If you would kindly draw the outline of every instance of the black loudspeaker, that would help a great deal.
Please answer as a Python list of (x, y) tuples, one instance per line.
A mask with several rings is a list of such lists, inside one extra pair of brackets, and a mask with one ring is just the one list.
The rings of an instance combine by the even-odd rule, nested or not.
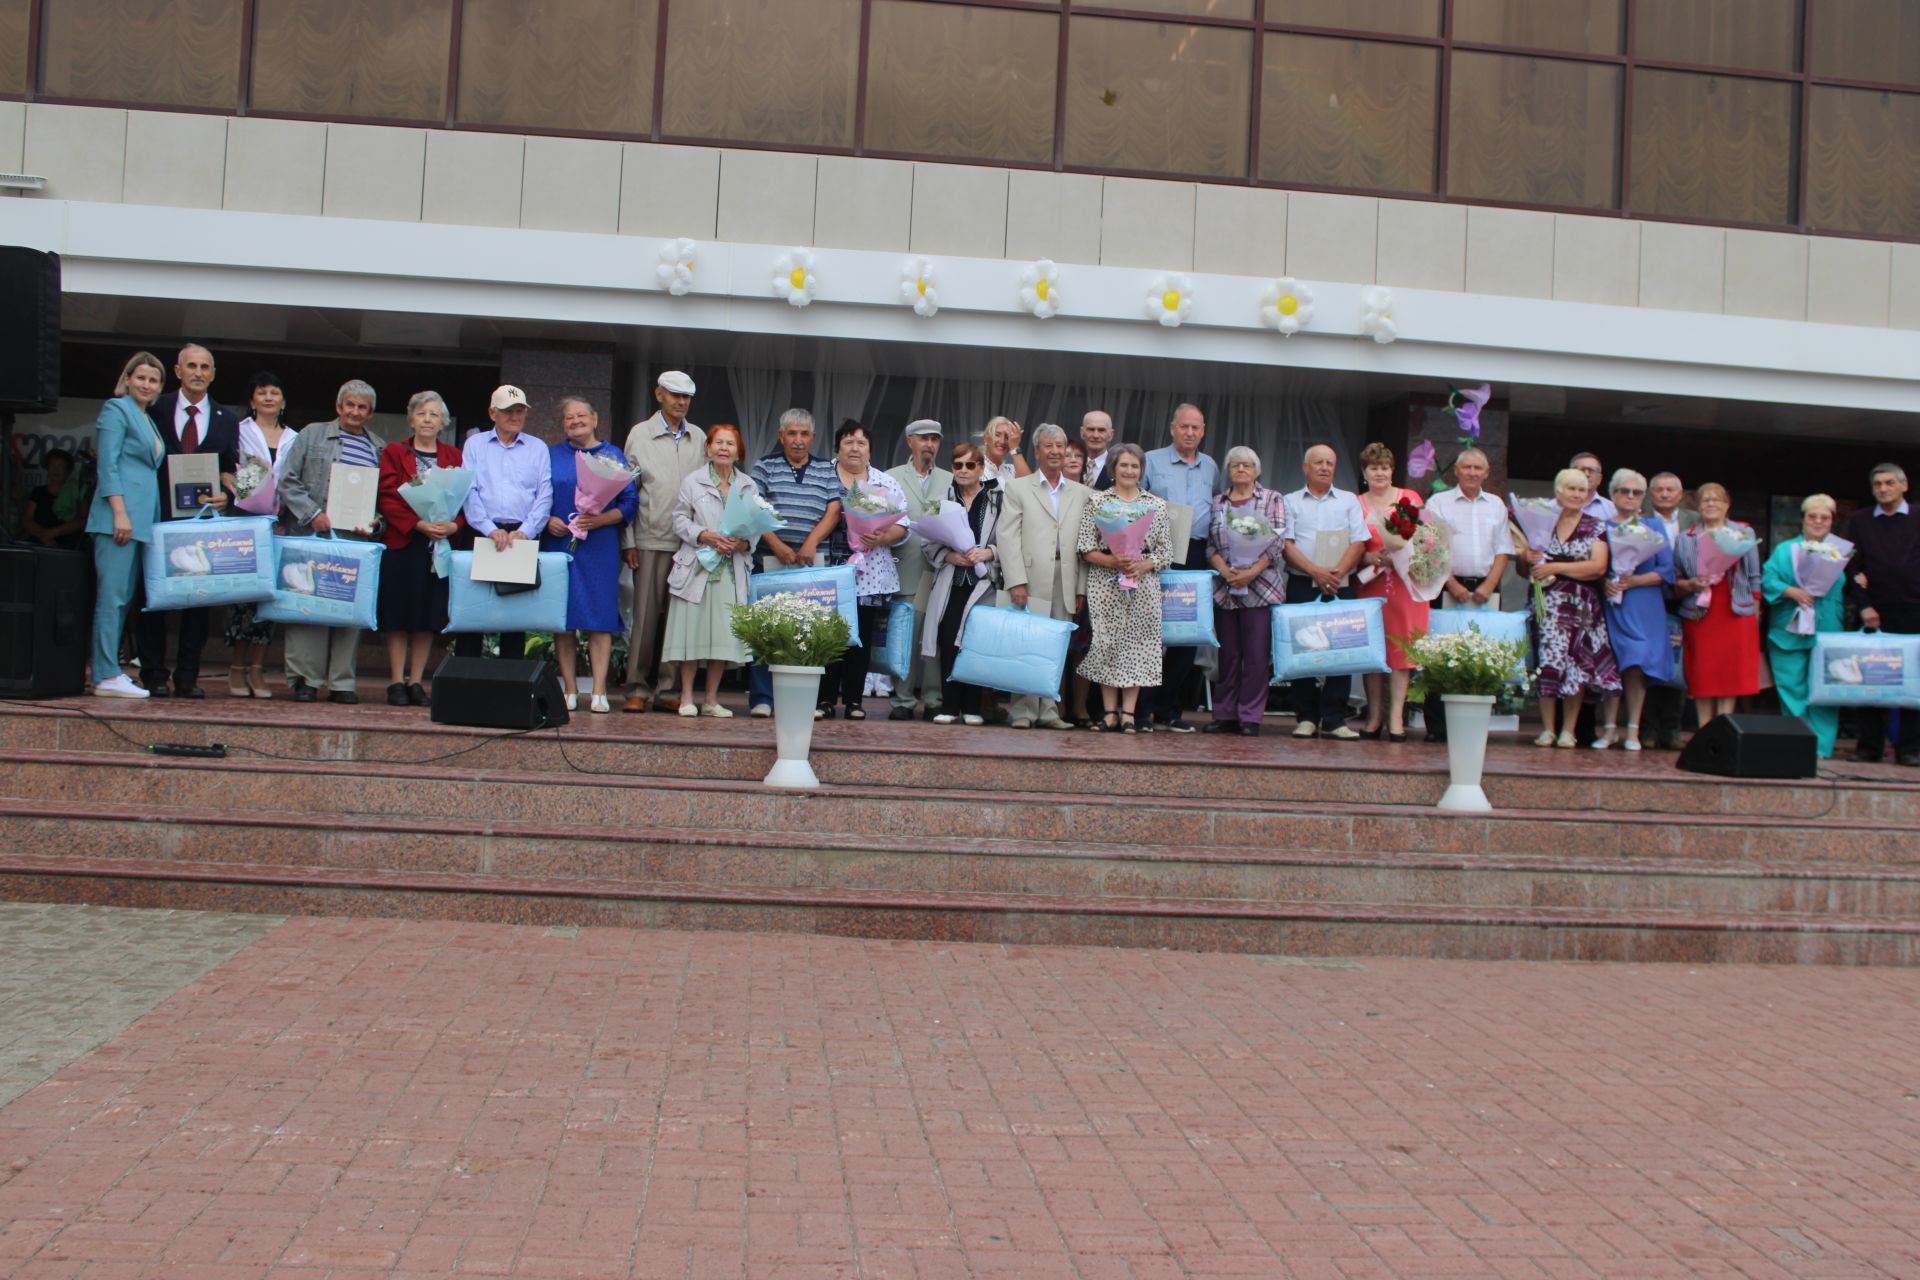
[(61, 272), (59, 255), (11, 246), (0, 246), (0, 413), (48, 413), (58, 409), (59, 391), (61, 319)]
[(91, 562), (86, 552), (19, 545), (0, 546), (0, 697), (32, 699), (80, 695), (84, 690), (93, 600)]
[(555, 667), (545, 659), (490, 659), (456, 656), (444, 660), (432, 677), (431, 720), (435, 723), (522, 731), (564, 725), (570, 720)]
[(1817, 744), (1815, 734), (1801, 719), (1789, 716), (1738, 714), (1718, 716), (1699, 729), (1679, 756), (1677, 764), (1681, 770), (1727, 777), (1776, 779), (1812, 778), (1817, 776)]

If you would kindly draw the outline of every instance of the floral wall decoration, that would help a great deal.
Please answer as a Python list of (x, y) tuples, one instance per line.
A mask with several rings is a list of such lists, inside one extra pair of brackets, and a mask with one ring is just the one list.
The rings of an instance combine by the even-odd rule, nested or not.
[(1361, 333), (1371, 336), (1376, 343), (1384, 345), (1395, 341), (1398, 335), (1392, 312), (1392, 294), (1390, 290), (1379, 286), (1369, 286), (1362, 293), (1363, 311), (1360, 326)]
[(1154, 278), (1145, 299), (1145, 314), (1166, 328), (1179, 327), (1189, 315), (1193, 306), (1194, 287), (1191, 277), (1183, 275), (1162, 275)]
[(656, 277), (661, 287), (674, 296), (684, 296), (693, 287), (697, 245), (694, 241), (684, 237), (666, 242), (659, 252)]
[(1022, 306), (1037, 318), (1046, 319), (1057, 314), (1061, 305), (1060, 270), (1052, 260), (1041, 259), (1030, 264), (1022, 270), (1018, 295)]
[(903, 266), (900, 292), (902, 300), (913, 308), (914, 312), (921, 317), (930, 318), (937, 313), (939, 306), (934, 265), (928, 257), (909, 258)]
[(795, 247), (777, 256), (774, 263), (774, 273), (771, 280), (772, 292), (796, 308), (805, 308), (814, 299), (818, 281), (813, 273), (814, 257), (809, 249)]
[(1278, 279), (1269, 284), (1262, 295), (1261, 320), (1283, 336), (1290, 336), (1311, 325), (1313, 310), (1313, 293), (1305, 286), (1291, 277)]

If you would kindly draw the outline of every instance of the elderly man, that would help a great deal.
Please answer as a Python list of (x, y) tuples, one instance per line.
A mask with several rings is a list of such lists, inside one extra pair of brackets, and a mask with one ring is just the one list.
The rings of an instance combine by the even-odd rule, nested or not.
[(1083, 415), (1079, 439), (1087, 456), (1082, 482), (1090, 489), (1100, 491), (1112, 488), (1113, 478), (1107, 467), (1109, 452), (1115, 433), (1112, 417), (1107, 411), (1095, 409)]
[[(1642, 745), (1676, 750), (1680, 748), (1686, 704), (1684, 680), (1677, 662), (1672, 681), (1648, 686), (1642, 712)], [(1686, 492), (1682, 479), (1668, 470), (1655, 474), (1648, 485), (1651, 513), (1643, 516), (1645, 522), (1658, 525), (1666, 534), (1670, 544), (1677, 546), (1681, 533), (1699, 523), (1699, 513), (1682, 505)], [(1677, 616), (1680, 601), (1670, 595), (1665, 605), (1670, 616)]]
[(1583, 451), (1574, 455), (1569, 461), (1568, 467), (1581, 471), (1586, 477), (1591, 495), (1584, 512), (1605, 522), (1617, 519), (1617, 509), (1606, 493), (1605, 475), (1601, 461), (1596, 454)]
[[(1206, 532), (1213, 497), (1223, 490), (1222, 474), (1216, 461), (1199, 451), (1206, 428), (1204, 415), (1197, 406), (1185, 402), (1176, 408), (1169, 424), (1170, 445), (1146, 453), (1146, 487), (1165, 502), (1188, 509), (1186, 542), (1175, 544), (1176, 568), (1207, 569)], [(1172, 732), (1186, 733), (1194, 730), (1184, 719), (1186, 688), (1195, 660), (1195, 647), (1183, 646), (1166, 649), (1160, 686), (1149, 697), (1149, 710), (1155, 722)], [(1181, 520), (1170, 511), (1178, 538)]]
[[(937, 512), (952, 488), (952, 472), (937, 466), (943, 431), (941, 423), (928, 418), (909, 423), (903, 434), (911, 459), (886, 473), (899, 483), (906, 496), (909, 522)], [(938, 712), (942, 698), (938, 662), (922, 660), (920, 643), (914, 643), (910, 671), (894, 684), (889, 720), (912, 720), (917, 689), (924, 719), (931, 720)], [(911, 534), (904, 544), (894, 549), (902, 596), (912, 598), (916, 628), (924, 624), (934, 573), (926, 565), (922, 538)]]
[[(1067, 443), (1065, 431), (1055, 424), (1043, 424), (1035, 431), (1034, 450), (1039, 469), (1008, 484), (994, 541), (996, 557), (1002, 565), (1003, 603), (1057, 619), (1072, 619), (1084, 602), (1084, 567), (1076, 548), (1080, 521), (1091, 490), (1064, 477)], [(1071, 725), (1060, 717), (1056, 699), (1021, 695), (1010, 701), (1011, 725), (1016, 728), (1070, 729)]]
[[(833, 460), (811, 455), (816, 426), (810, 411), (793, 407), (781, 415), (777, 447), (754, 463), (750, 472), (762, 496), (774, 505), (783, 521), (779, 528), (763, 536), (756, 566), (758, 570), (812, 565), (839, 520), (841, 487)], [(772, 681), (764, 666), (755, 666), (750, 670), (750, 714), (761, 718), (772, 714)]]
[[(376, 404), (375, 390), (363, 380), (350, 380), (340, 387), (336, 396), (336, 418), (303, 427), (290, 449), (278, 479), (279, 495), (294, 536), (331, 533), (336, 537), (367, 541), (376, 534), (381, 523), (377, 513), (372, 526), (354, 529), (334, 529), (326, 511), (334, 465), (338, 464), (375, 470), (385, 441), (367, 427)], [(326, 688), (330, 703), (357, 704), (357, 656), (360, 628), (290, 625), (285, 628), (285, 667), (296, 702), (315, 702), (318, 688)]]
[[(502, 552), (515, 541), (536, 540), (544, 530), (552, 507), (551, 452), (543, 442), (524, 435), (529, 403), (520, 388), (503, 384), (492, 393), (488, 411), (494, 428), (472, 436), (463, 452), (463, 465), (473, 473), (473, 482), (463, 511), (476, 536), (488, 538)], [(516, 659), (524, 655), (525, 633), (502, 633), (497, 656)], [(462, 656), (482, 656), (484, 637), (476, 632), (456, 635), (455, 653)]]
[[(1452, 567), (1443, 589), (1443, 607), (1480, 608), (1495, 600), (1513, 549), (1507, 504), (1483, 488), (1490, 473), (1490, 462), (1483, 451), (1471, 446), (1459, 455), (1454, 464), (1457, 487), (1434, 494), (1428, 503), (1429, 516), (1446, 524), (1452, 532)], [(1444, 703), (1432, 695), (1425, 701), (1426, 742), (1445, 742)]]
[[(227, 509), (238, 463), (238, 423), (233, 413), (210, 399), (208, 392), (215, 375), (215, 359), (206, 347), (191, 343), (179, 351), (174, 371), (180, 387), (157, 398), (147, 411), (161, 437), (167, 458), (183, 454), (217, 454), (222, 487), (213, 493), (208, 504), (219, 510)], [(179, 697), (198, 699), (206, 696), (197, 683), (211, 612), (207, 607), (146, 613), (136, 598), (134, 617), (142, 683), (153, 697), (170, 696), (166, 651), (168, 615), (178, 616), (178, 633), (172, 684)], [(158, 474), (161, 489), (160, 518), (170, 518), (168, 467), (163, 463)]]
[(672, 369), (659, 374), (654, 392), (657, 412), (632, 427), (624, 444), (628, 466), (637, 471), (640, 511), (622, 533), (623, 561), (633, 573), (632, 626), (628, 646), (625, 712), (646, 712), (651, 689), (653, 707), (660, 712), (678, 712), (678, 698), (671, 695), (677, 664), (660, 662), (657, 677), (649, 684), (667, 613), (668, 579), (680, 539), (673, 533), (671, 517), (679, 487), (685, 477), (705, 465), (706, 436), (702, 430), (686, 420), (697, 386), (686, 373)]
[[(1856, 547), (1846, 591), (1859, 608), (1862, 629), (1897, 634), (1920, 634), (1920, 522), (1907, 503), (1908, 478), (1901, 466), (1887, 461), (1874, 467), (1869, 476), (1874, 505), (1851, 516), (1847, 537)], [(1861, 708), (1859, 737), (1853, 760), (1878, 763), (1883, 756), (1886, 733), (1886, 713), (1878, 708)], [(1920, 710), (1903, 708), (1895, 758), (1900, 765), (1920, 767)]]
[[(1370, 534), (1356, 494), (1333, 486), (1338, 456), (1329, 445), (1315, 445), (1307, 450), (1302, 465), (1305, 486), (1286, 495), (1287, 528), (1284, 555), (1287, 562), (1287, 603), (1292, 604), (1332, 598), (1354, 599), (1355, 591), (1348, 577), (1364, 552)], [(1310, 738), (1320, 735), (1344, 741), (1358, 739), (1360, 735), (1345, 724), (1351, 676), (1296, 679), (1291, 682), (1291, 699), (1296, 717), (1295, 738)]]

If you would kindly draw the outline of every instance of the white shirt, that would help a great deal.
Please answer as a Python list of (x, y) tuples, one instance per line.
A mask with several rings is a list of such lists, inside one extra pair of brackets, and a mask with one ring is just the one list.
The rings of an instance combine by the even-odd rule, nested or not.
[(1471, 500), (1457, 487), (1435, 495), (1428, 500), (1427, 509), (1452, 529), (1452, 572), (1457, 577), (1487, 577), (1497, 556), (1512, 554), (1513, 548), (1507, 508), (1503, 500), (1484, 490)]
[(1057, 521), (1060, 516), (1060, 495), (1062, 487), (1067, 481), (1063, 472), (1058, 482), (1049, 482), (1042, 472), (1041, 476), (1042, 486), (1048, 496), (1053, 515)]
[(1017, 477), (1017, 468), (1013, 459), (1015, 455), (1009, 454), (999, 465), (987, 461), (983, 468), (983, 473), (986, 478), (995, 478), (1003, 489)]
[[(1331, 487), (1324, 496), (1317, 497), (1304, 487), (1285, 495), (1287, 519), (1286, 540), (1299, 545), (1309, 559), (1313, 559), (1313, 548), (1320, 532), (1345, 530), (1349, 543), (1366, 543), (1370, 537), (1364, 514), (1355, 493)], [(1289, 571), (1301, 576), (1289, 566)]]
[[(209, 427), (211, 403), (210, 397), (205, 396), (195, 405), (194, 428), (196, 435), (196, 451), (200, 442), (204, 442)], [(177, 397), (174, 418), (174, 434), (177, 442), (183, 442), (185, 438), (184, 432), (188, 419), (186, 411), (189, 403), (183, 392)]]
[(1889, 512), (1876, 503), (1872, 512), (1873, 516), (1905, 515), (1910, 514), (1908, 503), (1904, 499), (1893, 512)]
[(1617, 509), (1615, 505), (1609, 498), (1599, 495), (1594, 495), (1583, 509), (1585, 514), (1592, 515), (1604, 522), (1608, 522), (1617, 519)]
[(1656, 509), (1642, 516), (1644, 522), (1656, 524), (1664, 531), (1670, 545), (1677, 545), (1681, 530), (1678, 518), (1678, 509), (1672, 518), (1661, 515)]
[(286, 460), (290, 454), (292, 445), (298, 434), (294, 428), (283, 425), (280, 444), (277, 451), (268, 445), (263, 432), (253, 417), (249, 416), (239, 423), (239, 435), (240, 453), (244, 456), (256, 456), (270, 459), (276, 477), (283, 473)]
[(1087, 457), (1082, 482), (1091, 488), (1096, 485), (1112, 452), (1108, 450), (1095, 457)]

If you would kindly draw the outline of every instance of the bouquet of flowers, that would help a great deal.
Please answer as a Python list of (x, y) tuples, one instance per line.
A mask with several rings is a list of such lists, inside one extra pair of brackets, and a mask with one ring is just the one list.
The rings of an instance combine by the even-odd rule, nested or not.
[(1407, 546), (1420, 527), (1421, 521), (1420, 508), (1403, 495), (1396, 500), (1382, 524), (1379, 531), (1386, 551), (1390, 553), (1396, 552)]
[[(746, 491), (736, 482), (730, 489), (718, 532), (726, 537), (743, 540), (750, 544), (756, 543), (763, 535), (779, 528), (782, 521), (777, 509), (758, 494)], [(723, 557), (712, 547), (701, 545), (695, 554), (703, 569), (709, 573), (720, 567)]]
[[(1281, 535), (1264, 517), (1254, 512), (1236, 511), (1229, 507), (1222, 507), (1221, 540), (1229, 564), (1236, 569), (1249, 568), (1272, 548)], [(1243, 597), (1249, 595), (1249, 587), (1230, 588), (1230, 596)]]
[[(1854, 548), (1848, 540), (1831, 536), (1819, 542), (1800, 541), (1793, 549), (1793, 568), (1796, 584), (1817, 600), (1826, 594), (1841, 577)], [(1816, 628), (1815, 608), (1811, 605), (1799, 605), (1788, 631), (1796, 635), (1814, 636)]]
[(636, 482), (638, 473), (626, 463), (603, 454), (582, 452), (576, 454), (575, 514), (566, 522), (572, 537), (568, 549), (573, 550), (589, 533), (582, 523), (583, 517), (603, 512), (630, 485)]
[(849, 489), (843, 504), (843, 514), (847, 523), (849, 544), (853, 550), (848, 562), (857, 568), (863, 564), (872, 538), (907, 519), (904, 503), (896, 507), (890, 497), (883, 492), (871, 491), (858, 482)]
[(1728, 523), (1711, 532), (1697, 531), (1697, 551), (1698, 575), (1707, 579), (1708, 587), (1694, 598), (1697, 608), (1706, 609), (1710, 604), (1713, 586), (1724, 580), (1726, 573), (1757, 545), (1757, 537), (1749, 526)]
[(730, 628), (756, 664), (824, 667), (842, 658), (851, 643), (851, 634), (846, 619), (838, 610), (796, 594), (782, 592), (764, 597), (746, 606), (731, 606)]
[[(928, 542), (963, 555), (977, 546), (965, 509), (953, 500), (943, 500), (938, 511), (919, 518), (913, 524), (914, 532)], [(972, 566), (976, 577), (985, 577), (989, 568), (984, 562)]]
[(1400, 548), (1390, 553), (1390, 562), (1416, 600), (1429, 602), (1439, 595), (1452, 571), (1451, 528), (1442, 521), (1417, 521)]
[[(400, 486), (399, 492), (421, 521), (442, 523), (454, 520), (462, 508), (473, 483), (473, 473), (465, 467), (442, 468), (437, 467), (421, 472), (412, 480)], [(447, 539), (437, 539), (432, 548), (432, 565), (434, 574), (443, 579), (448, 577), (451, 564), (451, 548)]]
[(277, 481), (271, 461), (252, 454), (243, 454), (235, 473), (236, 506), (240, 510), (254, 514), (272, 516), (278, 509)]
[[(1095, 509), (1094, 520), (1110, 553), (1123, 559), (1138, 559), (1146, 543), (1154, 515), (1153, 507), (1143, 502), (1126, 502), (1109, 496)], [(1120, 573), (1118, 586), (1124, 591), (1135, 589), (1139, 581), (1132, 574)]]
[(1613, 527), (1608, 534), (1610, 554), (1610, 576), (1616, 580), (1624, 580), (1653, 559), (1667, 542), (1663, 531), (1635, 516)]
[(1500, 641), (1482, 633), (1475, 624), (1466, 629), (1444, 634), (1422, 633), (1404, 648), (1420, 670), (1419, 680), (1426, 694), (1436, 696), (1451, 694), (1497, 696), (1505, 689), (1516, 667), (1524, 663), (1528, 652), (1526, 641)]
[[(1547, 498), (1521, 498), (1510, 493), (1509, 504), (1522, 540), (1537, 554), (1544, 554), (1551, 540), (1561, 509), (1556, 499)], [(1545, 609), (1544, 583), (1536, 577), (1532, 582), (1536, 621), (1544, 623)]]

